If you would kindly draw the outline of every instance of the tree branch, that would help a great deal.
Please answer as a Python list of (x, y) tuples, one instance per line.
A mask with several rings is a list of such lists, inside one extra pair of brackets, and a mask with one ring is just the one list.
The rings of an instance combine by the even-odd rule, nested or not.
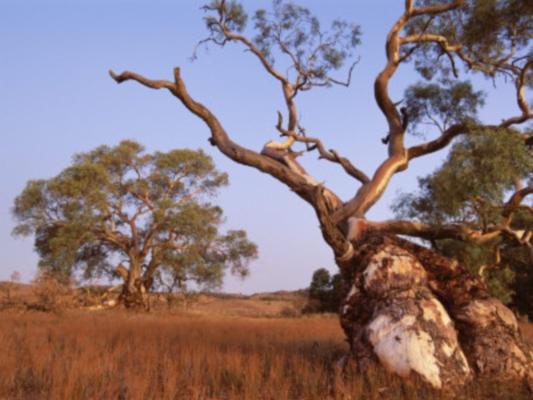
[(533, 118), (530, 108), (526, 101), (525, 96), (525, 87), (527, 80), (527, 74), (533, 67), (533, 59), (530, 59), (525, 65), (518, 73), (515, 81), (517, 100), (518, 107), (522, 111), (522, 115), (515, 117), (510, 118), (504, 121), (499, 125), (502, 127), (508, 127), (514, 124), (520, 124), (529, 120)]
[(502, 229), (495, 229), (487, 233), (471, 229), (461, 224), (434, 225), (412, 221), (398, 220), (390, 220), (382, 222), (365, 221), (365, 228), (371, 228), (380, 231), (400, 235), (404, 235), (429, 240), (455, 239), (465, 242), (485, 243), (494, 239), (502, 234)]
[(362, 218), (371, 207), (380, 199), (394, 174), (407, 168), (408, 159), (405, 152), (397, 153), (390, 157), (381, 164), (376, 171), (370, 182), (365, 183), (359, 190), (354, 198), (352, 199), (334, 213), (333, 218), (336, 224), (350, 217)]
[(505, 205), (502, 214), (507, 220), (506, 225), (508, 226), (510, 223), (510, 218), (513, 211), (519, 207), (523, 199), (528, 195), (533, 193), (533, 186), (530, 186), (517, 191), (516, 191)]
[(406, 6), (407, 12), (413, 17), (421, 15), (434, 15), (444, 13), (456, 9), (464, 4), (465, 0), (456, 0), (449, 3), (437, 6), (430, 6), (417, 8), (413, 8), (413, 0), (407, 0), (406, 3), (410, 6)]
[(458, 125), (453, 125), (444, 131), (441, 136), (434, 140), (429, 142), (412, 147), (407, 150), (407, 156), (408, 160), (415, 158), (438, 151), (444, 148), (449, 145), (454, 138), (461, 134), (466, 134), (470, 132), (469, 127), (465, 124), (456, 124)]
[(296, 172), (285, 165), (268, 156), (262, 155), (238, 145), (231, 140), (216, 117), (212, 114), (208, 108), (192, 99), (187, 91), (184, 83), (180, 75), (180, 69), (175, 67), (174, 72), (175, 81), (173, 82), (162, 80), (151, 80), (133, 72), (126, 71), (117, 76), (113, 71), (109, 72), (111, 77), (118, 83), (133, 80), (147, 87), (155, 89), (167, 89), (192, 113), (204, 121), (211, 133), (209, 140), (211, 144), (217, 147), (222, 153), (235, 162), (253, 167), (265, 173), (269, 174), (288, 186), (302, 198), (312, 204), (313, 198), (312, 193), (314, 186), (300, 173)]
[(444, 51), (449, 52), (455, 52), (462, 48), (462, 45), (450, 45), (447, 38), (443, 36), (432, 34), (422, 33), (420, 34), (415, 34), (402, 37), (399, 38), (400, 45), (411, 43), (416, 43), (433, 42), (437, 43), (441, 46)]
[(305, 135), (305, 131), (302, 127), (300, 130), (301, 134), (299, 135), (294, 132), (290, 132), (282, 128), (283, 119), (282, 114), (278, 112), (278, 123), (276, 127), (281, 134), (289, 138), (283, 143), (269, 142), (266, 146), (280, 150), (287, 150), (295, 141), (307, 144), (313, 143), (313, 146), (308, 146), (306, 150), (310, 151), (317, 149), (321, 158), (332, 162), (339, 163), (348, 174), (358, 180), (362, 183), (366, 183), (370, 181), (368, 177), (361, 171), (351, 164), (351, 162), (346, 158), (340, 157), (336, 150), (325, 151), (325, 148), (320, 140), (316, 138), (310, 138)]

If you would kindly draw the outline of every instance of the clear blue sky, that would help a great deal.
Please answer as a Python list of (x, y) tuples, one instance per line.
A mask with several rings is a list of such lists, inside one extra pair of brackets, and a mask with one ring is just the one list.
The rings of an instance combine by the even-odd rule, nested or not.
[[(9, 211), (15, 196), (21, 192), (28, 180), (52, 177), (68, 166), (74, 153), (87, 151), (102, 144), (114, 145), (126, 138), (138, 140), (151, 151), (185, 147), (202, 148), (212, 156), (220, 169), (229, 173), (231, 185), (217, 198), (227, 217), (226, 228), (243, 228), (259, 246), (260, 258), (251, 265), (251, 277), (243, 282), (228, 278), (224, 290), (245, 293), (298, 289), (308, 286), (313, 271), (323, 267), (335, 272), (332, 253), (322, 240), (313, 209), (272, 178), (227, 160), (207, 143), (208, 131), (198, 119), (190, 114), (167, 92), (150, 90), (134, 83), (117, 84), (107, 75), (110, 68), (118, 73), (126, 69), (157, 79), (171, 79), (173, 67), (180, 66), (191, 96), (210, 108), (219, 118), (231, 136), (243, 145), (259, 151), (264, 143), (279, 138), (275, 127), (278, 111), (284, 109), (279, 85), (263, 71), (257, 60), (236, 45), (200, 51), (198, 60), (191, 64), (190, 57), (196, 43), (206, 35), (200, 8), (204, 1), (190, 0), (0, 0), (0, 130), (2, 141), (0, 148), (0, 280), (7, 280), (13, 270), (18, 270), (26, 282), (33, 278), (37, 261), (32, 239), (13, 239), (10, 234), (14, 223)], [(336, 149), (370, 176), (386, 155), (386, 147), (379, 141), (387, 132), (386, 124), (373, 99), (373, 80), (384, 63), (384, 40), (389, 27), (402, 12), (403, 0), (308, 0), (302, 2), (327, 22), (338, 16), (361, 24), (363, 44), (356, 54), (362, 58), (355, 68), (351, 86), (318, 90), (298, 96), (299, 114), (309, 136), (321, 137), (326, 147)], [(413, 162), (409, 170), (395, 177), (385, 196), (368, 216), (380, 221), (392, 217), (388, 207), (398, 190), (415, 190), (416, 176), (428, 173), (446, 154), (440, 153), (425, 160)], [(317, 159), (312, 152), (300, 160), (317, 181), (323, 181), (346, 200), (358, 189), (355, 181), (345, 178), (339, 167)], [(406, 66), (391, 83), (392, 98), (400, 100), (405, 87), (419, 79)], [(246, 10), (269, 6), (269, 0), (244, 0)], [(485, 112), (489, 116), (499, 109), (497, 102), (489, 103)], [(501, 91), (498, 96), (512, 96), (511, 92)]]

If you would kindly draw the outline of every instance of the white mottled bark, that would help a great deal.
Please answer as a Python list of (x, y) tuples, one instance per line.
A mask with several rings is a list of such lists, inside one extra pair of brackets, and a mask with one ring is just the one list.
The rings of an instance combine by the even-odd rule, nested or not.
[(457, 387), (475, 377), (500, 380), (526, 380), (533, 388), (533, 354), (522, 338), (515, 316), (509, 309), (492, 297), (478, 277), (456, 262), (425, 248), (392, 236), (383, 236), (378, 233), (366, 232), (353, 242), (354, 256), (350, 270), (345, 265), (344, 276), (346, 281), (341, 311), (341, 323), (350, 343), (351, 351), (359, 366), (363, 368), (374, 362), (378, 362), (391, 372), (404, 377), (415, 374), (435, 388)]
[(379, 360), (389, 371), (405, 377), (413, 373), (417, 374), (434, 387), (438, 388), (451, 383), (457, 384), (466, 382), (470, 377), (471, 373), (467, 360), (460, 347), (453, 322), (442, 305), (429, 290), (426, 271), (408, 252), (393, 246), (388, 246), (371, 257), (358, 283), (360, 287), (352, 286), (347, 296), (343, 311), (346, 315), (350, 310), (353, 299), (359, 291), (364, 292), (364, 296), (372, 298), (373, 310), (365, 329), (364, 336)]

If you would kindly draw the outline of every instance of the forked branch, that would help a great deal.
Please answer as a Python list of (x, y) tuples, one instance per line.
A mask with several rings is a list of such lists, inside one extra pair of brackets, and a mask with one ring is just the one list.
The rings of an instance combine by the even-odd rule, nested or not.
[(315, 186), (303, 175), (272, 158), (242, 147), (233, 142), (229, 137), (216, 117), (203, 105), (193, 100), (187, 91), (184, 83), (180, 75), (180, 68), (174, 68), (174, 82), (163, 80), (150, 80), (134, 72), (126, 71), (118, 75), (111, 71), (110, 75), (118, 84), (130, 80), (135, 81), (147, 87), (155, 89), (168, 89), (174, 96), (178, 98), (187, 109), (204, 121), (210, 130), (211, 136), (209, 139), (212, 145), (216, 146), (220, 151), (231, 159), (238, 163), (250, 166), (269, 174), (288, 186), (301, 197), (312, 204), (313, 198), (312, 192)]
[[(317, 138), (306, 137), (304, 129), (300, 127), (300, 135), (293, 131), (289, 131), (283, 128), (283, 118), (282, 114), (278, 112), (278, 122), (276, 126), (277, 130), (284, 136), (288, 137), (284, 144), (284, 148), (286, 149), (296, 141), (299, 142), (306, 143), (308, 151), (318, 150), (321, 159), (325, 159), (332, 162), (340, 164), (342, 166), (346, 173), (364, 184), (369, 182), (370, 180), (365, 174), (354, 166), (347, 158), (339, 156), (338, 152), (333, 149), (326, 151), (322, 142)], [(309, 144), (313, 144), (310, 147)]]

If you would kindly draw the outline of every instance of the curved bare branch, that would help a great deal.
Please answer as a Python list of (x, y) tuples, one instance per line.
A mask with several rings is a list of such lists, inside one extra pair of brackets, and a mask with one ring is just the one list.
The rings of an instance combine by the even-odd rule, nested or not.
[[(288, 186), (302, 198), (313, 205), (313, 193), (316, 182), (309, 180), (309, 176), (273, 158), (239, 146), (231, 140), (216, 117), (204, 106), (191, 98), (180, 75), (180, 68), (174, 68), (174, 82), (162, 80), (151, 80), (133, 72), (126, 71), (118, 75), (111, 71), (109, 72), (112, 78), (118, 83), (130, 80), (135, 81), (147, 87), (155, 89), (168, 89), (174, 96), (178, 98), (187, 109), (204, 121), (210, 130), (211, 134), (209, 141), (228, 157), (238, 163), (250, 166), (269, 174)], [(342, 203), (333, 192), (327, 190), (334, 203), (339, 205)]]
[(464, 4), (465, 0), (456, 0), (449, 3), (437, 6), (431, 6), (416, 8), (413, 7), (413, 0), (406, 0), (406, 9), (411, 16), (428, 15), (432, 15), (439, 14), (456, 9)]
[(533, 59), (530, 59), (516, 74), (517, 76), (515, 81), (517, 100), (518, 107), (522, 111), (522, 115), (510, 118), (504, 121), (499, 125), (502, 127), (508, 127), (514, 124), (520, 124), (529, 120), (533, 118), (531, 110), (525, 99), (525, 87), (527, 79), (527, 75), (529, 71), (533, 68)]
[(469, 127), (465, 124), (456, 124), (458, 125), (453, 125), (447, 129), (435, 140), (412, 147), (407, 150), (407, 156), (408, 160), (415, 158), (438, 151), (444, 148), (450, 144), (453, 139), (459, 135), (469, 133), (470, 131)]
[(363, 185), (359, 190), (355, 197), (348, 202), (333, 214), (334, 221), (338, 223), (350, 217), (362, 218), (371, 207), (380, 199), (388, 185), (393, 175), (398, 172), (406, 169), (408, 161), (406, 152), (401, 152), (390, 157), (378, 167), (371, 180)]
[(434, 15), (455, 9), (463, 4), (465, 0), (457, 0), (443, 5), (414, 8), (413, 0), (405, 0), (405, 12), (396, 22), (388, 33), (386, 43), (386, 51), (387, 61), (385, 66), (377, 76), (374, 86), (374, 94), (377, 103), (388, 122), (389, 130), (387, 138), (389, 158), (380, 165), (369, 184), (365, 188), (361, 188), (363, 195), (354, 197), (345, 207), (335, 213), (335, 219), (339, 221), (350, 216), (362, 217), (381, 196), (393, 175), (397, 172), (404, 170), (407, 166), (409, 159), (416, 153), (421, 154), (449, 143), (448, 136), (451, 136), (451, 132), (436, 143), (423, 147), (418, 148), (416, 152), (405, 151), (404, 144), (405, 124), (399, 111), (389, 95), (388, 85), (390, 80), (395, 73), (401, 62), (406, 60), (401, 54), (401, 45), (411, 43), (420, 43), (420, 41), (435, 41), (441, 45), (448, 46), (451, 50), (455, 50), (455, 46), (449, 46), (442, 37), (433, 35), (425, 34), (402, 37), (398, 35), (412, 18), (423, 14)]
[(399, 41), (401, 45), (409, 43), (418, 43), (431, 42), (438, 43), (442, 48), (446, 52), (455, 52), (462, 48), (462, 45), (450, 45), (447, 38), (443, 36), (434, 34), (420, 33), (422, 34), (404, 36), (399, 38)]
[(510, 222), (510, 217), (513, 211), (517, 209), (524, 198), (528, 195), (533, 193), (533, 186), (530, 186), (517, 191), (516, 191), (505, 205), (502, 214), (507, 220), (507, 226)]
[(503, 229), (495, 229), (487, 233), (478, 230), (474, 230), (460, 224), (435, 225), (413, 221), (397, 220), (392, 220), (380, 222), (370, 221), (365, 220), (364, 225), (365, 229), (371, 228), (380, 231), (394, 234), (403, 235), (429, 240), (452, 239), (468, 242), (474, 242), (479, 244), (488, 242), (502, 235)]

